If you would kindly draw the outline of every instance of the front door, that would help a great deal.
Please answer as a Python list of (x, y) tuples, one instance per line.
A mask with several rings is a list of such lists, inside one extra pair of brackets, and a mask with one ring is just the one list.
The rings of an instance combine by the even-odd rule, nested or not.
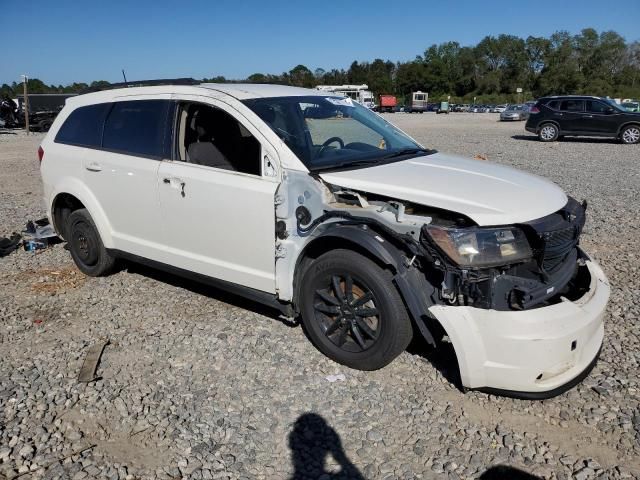
[(189, 100), (179, 101), (175, 132), (175, 160), (161, 162), (158, 173), (158, 188), (168, 263), (193, 272), (271, 293), (275, 293), (275, 223), (274, 198), (279, 178), (263, 175), (263, 159), (267, 155), (276, 162), (274, 149), (268, 145), (257, 129), (232, 108), (221, 102), (207, 99), (199, 101)]
[(595, 100), (586, 100), (586, 108), (581, 121), (581, 131), (597, 134), (616, 134), (620, 121), (619, 117), (621, 113), (617, 110), (601, 101)]

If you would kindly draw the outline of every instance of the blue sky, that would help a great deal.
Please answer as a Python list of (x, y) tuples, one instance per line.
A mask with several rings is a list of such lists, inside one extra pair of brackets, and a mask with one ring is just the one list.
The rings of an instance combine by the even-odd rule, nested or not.
[(288, 2), (279, 0), (191, 1), (140, 0), (32, 1), (0, 0), (3, 28), (0, 61), (0, 84), (18, 81), (21, 73), (55, 84), (97, 80), (121, 81), (121, 68), (125, 69), (129, 80), (191, 76), (197, 78), (223, 75), (228, 78), (243, 78), (253, 73), (282, 73), (302, 62), (311, 69), (347, 68), (353, 59), (364, 61), (375, 59), (408, 60), (423, 52), (430, 44), (453, 40), (465, 45), (475, 44), (486, 35), (508, 34), (547, 36), (557, 30), (567, 30), (575, 34), (585, 27), (617, 31), (629, 41), (640, 40), (640, 1), (615, 2), (599, 0), (557, 0), (409, 1), (297, 0)]

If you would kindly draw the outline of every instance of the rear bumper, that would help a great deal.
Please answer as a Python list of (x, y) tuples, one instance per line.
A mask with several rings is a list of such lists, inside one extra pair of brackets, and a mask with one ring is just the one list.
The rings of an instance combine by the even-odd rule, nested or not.
[(459, 365), (462, 383), (465, 387), (525, 398), (548, 398), (559, 394), (582, 380), (594, 366), (602, 344), (604, 332), (603, 319), (610, 292), (608, 281), (599, 266), (590, 260), (586, 262), (591, 277), (589, 291), (576, 301), (564, 301), (550, 306), (521, 311), (495, 311), (463, 306), (434, 305), (428, 309), (438, 319), (447, 333), (454, 347)]
[(533, 133), (538, 133), (536, 128), (528, 125), (526, 125), (525, 128), (526, 131)]

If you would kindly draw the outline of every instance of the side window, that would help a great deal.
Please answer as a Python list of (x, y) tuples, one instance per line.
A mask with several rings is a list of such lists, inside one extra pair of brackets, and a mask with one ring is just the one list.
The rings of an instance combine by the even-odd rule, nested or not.
[(166, 155), (165, 150), (165, 136), (168, 112), (170, 102), (166, 100), (140, 100), (136, 101), (115, 102), (111, 111), (106, 119), (102, 145), (104, 149), (136, 155), (157, 158), (161, 158)]
[(237, 120), (225, 111), (208, 105), (197, 103), (184, 103), (180, 105), (178, 117), (177, 142), (178, 158), (183, 161), (206, 166), (261, 176), (261, 146), (258, 140)]
[(554, 100), (547, 103), (547, 107), (548, 107), (555, 110), (559, 110), (560, 108), (560, 103), (562, 103), (558, 100)]
[(97, 148), (101, 147), (102, 134), (105, 117), (112, 104), (110, 103), (98, 104), (80, 107), (72, 111), (58, 132), (54, 141), (59, 143)]
[(560, 108), (562, 111), (575, 112), (580, 112), (584, 111), (584, 100), (565, 100), (560, 103)]
[(586, 108), (588, 112), (595, 113), (604, 113), (607, 111), (608, 107), (603, 103), (596, 100), (587, 100), (586, 103)]

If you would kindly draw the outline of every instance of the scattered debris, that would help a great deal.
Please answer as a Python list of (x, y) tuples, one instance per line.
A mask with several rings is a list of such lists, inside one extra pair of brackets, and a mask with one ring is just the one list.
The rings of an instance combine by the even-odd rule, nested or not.
[(52, 225), (51, 225), (46, 217), (41, 219), (27, 222), (25, 230), (22, 232), (25, 237), (23, 244), (25, 251), (30, 251), (35, 252), (46, 249), (50, 243), (57, 243), (59, 240)]
[(326, 377), (325, 377), (327, 381), (333, 383), (337, 381), (342, 381), (346, 380), (346, 376), (344, 374), (340, 373), (341, 374), (329, 375)]
[(41, 239), (45, 239), (55, 237), (57, 236), (53, 227), (49, 222), (46, 217), (35, 221), (27, 221), (26, 228), (23, 232), (25, 235), (31, 238), (40, 240)]
[(22, 238), (19, 234), (14, 233), (8, 238), (0, 237), (0, 258), (8, 255), (14, 251), (20, 246)]
[(108, 338), (95, 343), (89, 348), (78, 377), (78, 381), (82, 383), (87, 383), (98, 380), (102, 377), (96, 376), (97, 368), (104, 349), (109, 343)]
[(473, 158), (477, 160), (481, 160), (486, 161), (488, 160), (488, 156), (484, 154), (476, 154)]

